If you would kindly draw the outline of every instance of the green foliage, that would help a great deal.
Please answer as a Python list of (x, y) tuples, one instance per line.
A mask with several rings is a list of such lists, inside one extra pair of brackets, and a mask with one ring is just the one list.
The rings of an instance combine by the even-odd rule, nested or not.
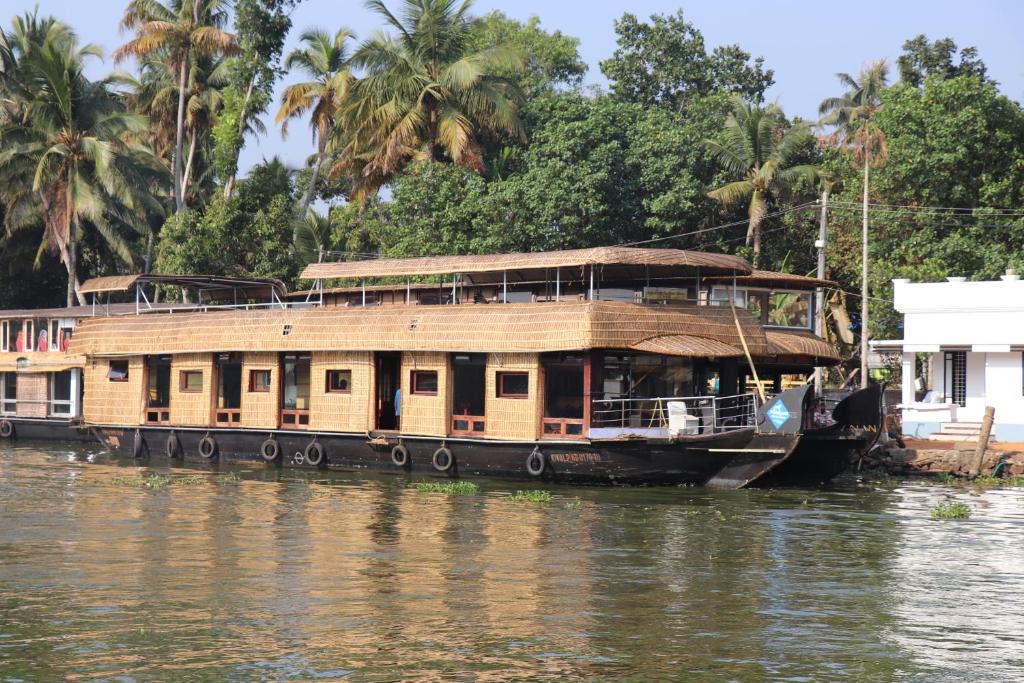
[(970, 517), (972, 513), (972, 509), (965, 503), (958, 501), (948, 500), (936, 504), (931, 510), (931, 515), (932, 519), (940, 520), (961, 519), (966, 519)]
[(173, 485), (184, 486), (194, 486), (203, 484), (205, 479), (194, 475), (173, 477), (156, 474), (145, 475), (132, 477), (119, 476), (111, 478), (111, 485), (120, 486), (133, 488), (158, 489)]
[(719, 47), (708, 54), (702, 33), (685, 19), (681, 8), (673, 15), (652, 14), (650, 23), (640, 22), (634, 14), (626, 13), (615, 24), (618, 47), (611, 58), (600, 63), (601, 72), (611, 81), (612, 92), (620, 99), (645, 105), (661, 104), (682, 111), (694, 98), (716, 93), (735, 93), (756, 102), (762, 101), (764, 93), (774, 82), (772, 71), (763, 69), (763, 58), (757, 58), (751, 63), (749, 54), (736, 45)]
[(495, 70), (494, 75), (514, 80), (527, 96), (535, 96), (545, 90), (557, 86), (576, 87), (580, 85), (588, 67), (579, 54), (579, 39), (565, 35), (559, 31), (548, 33), (540, 28), (540, 19), (533, 15), (524, 23), (511, 18), (499, 11), (493, 11), (473, 21), (469, 38), (470, 49), (479, 50), (505, 47), (513, 49), (524, 59), (523, 68), (504, 68)]
[(299, 266), (291, 243), (294, 215), (294, 204), (288, 171), (275, 159), (252, 169), (248, 177), (240, 183), (238, 192), (230, 198), (216, 196), (203, 212), (192, 210), (170, 218), (163, 229), (156, 265), (157, 272), (184, 274), (217, 273), (242, 276), (274, 277), (289, 283), (296, 278)]
[(986, 80), (987, 68), (978, 55), (978, 50), (974, 47), (961, 49), (959, 63), (954, 63), (954, 56), (959, 49), (951, 37), (930, 42), (923, 33), (914, 38), (903, 42), (903, 52), (897, 60), (901, 83), (913, 87), (921, 87), (927, 77), (951, 78), (959, 76), (971, 76), (981, 80)]
[(440, 493), (451, 496), (476, 494), (479, 490), (479, 486), (476, 483), (468, 481), (449, 481), (445, 482), (417, 482), (414, 486), (415, 490), (421, 493)]
[(509, 497), (509, 501), (519, 503), (528, 503), (542, 505), (546, 505), (550, 503), (552, 499), (552, 495), (550, 491), (542, 490), (518, 490)]

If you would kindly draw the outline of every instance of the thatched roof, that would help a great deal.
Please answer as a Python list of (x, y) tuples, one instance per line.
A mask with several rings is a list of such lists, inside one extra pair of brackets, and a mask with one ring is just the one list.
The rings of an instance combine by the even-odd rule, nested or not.
[(689, 357), (713, 358), (728, 357), (739, 357), (743, 355), (742, 350), (736, 346), (718, 340), (688, 335), (663, 335), (643, 340), (630, 346), (633, 350), (656, 354)]
[[(752, 272), (748, 263), (741, 258), (729, 255), (672, 249), (657, 249), (626, 247), (598, 247), (586, 249), (525, 253), (362, 260), (311, 264), (303, 272), (300, 278), (312, 280), (353, 279), (388, 277), (462, 274), (469, 284), (501, 282), (505, 273), (509, 282), (545, 280), (545, 272), (564, 268), (563, 279), (571, 277), (577, 268), (576, 277), (583, 278), (586, 266), (600, 267), (603, 279), (626, 279), (694, 275), (698, 269), (707, 274), (748, 274)], [(555, 279), (552, 271), (549, 279)]]
[(771, 356), (808, 359), (814, 364), (826, 366), (838, 363), (841, 359), (837, 350), (831, 345), (810, 332), (769, 329), (765, 331)]
[[(741, 343), (729, 308), (685, 306), (654, 306), (602, 301), (533, 304), (495, 304), (432, 306), (339, 307), (249, 311), (232, 310), (203, 313), (150, 314), (143, 316), (89, 319), (80, 324), (72, 340), (72, 352), (93, 355), (133, 355), (193, 352), (362, 350), (369, 351), (518, 352), (573, 351), (597, 348), (628, 350), (660, 336), (681, 335), (717, 341), (738, 348)], [(737, 310), (749, 346), (754, 355), (766, 355), (770, 349), (763, 330), (746, 310)]]
[(730, 285), (735, 278), (736, 286), (803, 290), (813, 290), (819, 287), (828, 288), (837, 288), (838, 284), (834, 281), (820, 279), (788, 273), (760, 270), (755, 270), (748, 275), (738, 275), (734, 278), (730, 276), (722, 276), (712, 275), (706, 279)]
[(94, 293), (125, 292), (131, 290), (136, 284), (162, 284), (190, 288), (204, 292), (213, 297), (230, 295), (235, 292), (248, 296), (269, 298), (272, 291), (282, 298), (288, 292), (285, 286), (280, 280), (264, 278), (237, 278), (220, 276), (200, 275), (134, 274), (136, 275), (103, 276), (90, 279), (80, 285), (77, 291), (81, 294)]

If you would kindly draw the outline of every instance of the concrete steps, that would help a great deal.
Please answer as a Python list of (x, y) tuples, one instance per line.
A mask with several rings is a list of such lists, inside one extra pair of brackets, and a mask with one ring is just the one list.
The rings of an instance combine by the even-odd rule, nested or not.
[[(955, 442), (977, 442), (980, 436), (982, 424), (979, 422), (955, 422), (953, 423), (942, 423), (939, 431), (928, 435), (926, 439), (934, 441)], [(995, 430), (993, 426), (991, 437), (995, 438)]]

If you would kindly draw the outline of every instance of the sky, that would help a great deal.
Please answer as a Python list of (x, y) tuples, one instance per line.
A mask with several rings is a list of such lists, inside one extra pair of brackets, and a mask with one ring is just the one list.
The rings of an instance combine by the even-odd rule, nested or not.
[[(580, 55), (589, 66), (585, 83), (607, 85), (597, 65), (616, 50), (613, 21), (628, 11), (644, 19), (654, 13), (673, 13), (681, 7), (686, 18), (703, 33), (709, 50), (715, 46), (737, 43), (748, 53), (765, 58), (766, 67), (774, 70), (776, 83), (767, 93), (767, 98), (780, 104), (787, 114), (815, 120), (819, 101), (842, 92), (834, 73), (841, 71), (856, 73), (865, 62), (886, 57), (894, 67), (904, 41), (922, 33), (933, 40), (949, 36), (961, 47), (975, 46), (1003, 93), (1018, 101), (1024, 101), (1024, 3), (1020, 0), (862, 0), (857, 3), (813, 2), (802, 0), (686, 2), (682, 0), (475, 0), (472, 11), (479, 15), (496, 9), (522, 21), (537, 14), (545, 31), (557, 30), (580, 39)], [(83, 42), (97, 43), (108, 54), (127, 39), (116, 29), (126, 0), (2, 0), (7, 16), (27, 11), (37, 4), (41, 14), (51, 14), (72, 26)], [(382, 22), (358, 0), (302, 0), (292, 15), (294, 25), (285, 50), (294, 47), (302, 30), (317, 25), (333, 31), (344, 25), (354, 30), (361, 40), (382, 29)], [(267, 117), (267, 135), (248, 138), (239, 163), (243, 171), (263, 159), (278, 156), (291, 165), (299, 167), (314, 148), (307, 128), (293, 122), (288, 139), (282, 139), (270, 113)], [(115, 67), (109, 61), (93, 66), (89, 75), (99, 77)], [(287, 76), (278, 87), (279, 91), (300, 76)], [(398, 0), (385, 0), (389, 6), (396, 7)]]

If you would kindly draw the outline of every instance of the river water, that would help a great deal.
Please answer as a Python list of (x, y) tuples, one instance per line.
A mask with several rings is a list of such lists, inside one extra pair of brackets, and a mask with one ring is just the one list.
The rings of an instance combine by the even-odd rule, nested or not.
[[(481, 481), (479, 493), (457, 497), (416, 491), (406, 477), (294, 472), (261, 467), (172, 467), (157, 457), (144, 466), (108, 458), (98, 447), (19, 444), (0, 448), (0, 681), (353, 680), (616, 680), (757, 681), (1020, 680), (1024, 671), (1024, 490), (971, 491), (932, 484), (848, 481), (831, 489), (721, 492), (694, 488), (553, 488), (549, 504), (515, 502), (516, 483)], [(969, 520), (932, 521), (930, 507), (951, 495), (974, 509)], [(137, 476), (171, 476), (170, 484), (139, 487)]]

